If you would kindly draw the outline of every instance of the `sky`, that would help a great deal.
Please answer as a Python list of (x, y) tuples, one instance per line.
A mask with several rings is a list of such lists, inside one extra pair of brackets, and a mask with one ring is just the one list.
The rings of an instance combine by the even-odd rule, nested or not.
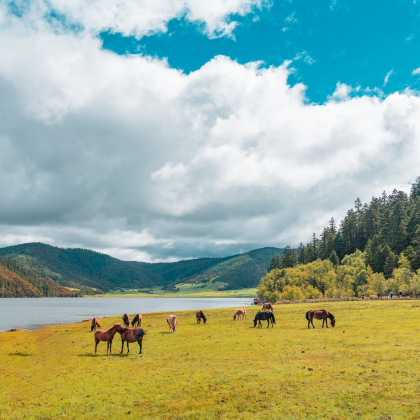
[(38, 241), (57, 246), (93, 249), (125, 260), (168, 261), (209, 256), (226, 256), (266, 246), (294, 246), (308, 242), (313, 231), (319, 234), (332, 216), (339, 222), (358, 197), (364, 202), (394, 188), (408, 191), (420, 173), (420, 3), (414, 1), (390, 1), (214, 0), (206, 3), (200, 0), (32, 0), (0, 1), (0, 247)]

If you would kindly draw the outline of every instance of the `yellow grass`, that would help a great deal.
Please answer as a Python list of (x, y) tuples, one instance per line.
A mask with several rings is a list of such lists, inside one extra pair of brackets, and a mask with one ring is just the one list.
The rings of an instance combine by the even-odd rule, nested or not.
[[(275, 306), (276, 324), (274, 328), (252, 328), (252, 319), (258, 308), (249, 308), (247, 321), (232, 321), (232, 309), (205, 310), (208, 325), (196, 325), (193, 311), (178, 312), (178, 328), (176, 334), (169, 334), (166, 322), (167, 313), (146, 314), (142, 322), (148, 331), (143, 344), (144, 355), (138, 355), (138, 344), (132, 344), (130, 356), (106, 356), (106, 343), (100, 343), (98, 356), (93, 356), (94, 342), (88, 323), (46, 327), (33, 332), (0, 333), (0, 417), (9, 419), (34, 418), (40, 419), (59, 418), (91, 419), (114, 418), (186, 419), (304, 419), (384, 418), (420, 419), (420, 305), (418, 301), (383, 301), (335, 302), (322, 305), (336, 316), (337, 328), (321, 329), (321, 321), (314, 321), (317, 328), (308, 330), (304, 313), (317, 304), (295, 304)], [(116, 317), (101, 320), (101, 326), (109, 327), (120, 320)], [(119, 354), (120, 340), (118, 333), (114, 340), (114, 352)]]

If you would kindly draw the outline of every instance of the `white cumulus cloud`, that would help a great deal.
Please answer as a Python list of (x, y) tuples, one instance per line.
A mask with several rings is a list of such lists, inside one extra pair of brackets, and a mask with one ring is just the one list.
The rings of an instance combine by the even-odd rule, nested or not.
[[(283, 246), (309, 240), (312, 231), (318, 232), (331, 217), (342, 217), (358, 196), (365, 201), (387, 189), (405, 188), (419, 175), (417, 162), (420, 151), (420, 98), (412, 90), (383, 97), (367, 96), (347, 85), (338, 83), (335, 91), (324, 104), (310, 104), (305, 97), (305, 85), (289, 83), (290, 61), (279, 67), (264, 68), (261, 63), (240, 64), (226, 57), (216, 57), (198, 70), (187, 75), (169, 67), (165, 61), (144, 56), (120, 56), (104, 50), (93, 32), (58, 29), (43, 18), (30, 26), (25, 16), (0, 17), (0, 159), (0, 245), (38, 240), (56, 245), (91, 247), (125, 259), (164, 260), (235, 253), (266, 245)], [(96, 8), (96, 2), (57, 2), (50, 3), (92, 30), (99, 30), (84, 3)], [(189, 2), (191, 16), (208, 16), (199, 3)], [(252, 3), (233, 1), (226, 10), (238, 10), (240, 4), (251, 7)]]

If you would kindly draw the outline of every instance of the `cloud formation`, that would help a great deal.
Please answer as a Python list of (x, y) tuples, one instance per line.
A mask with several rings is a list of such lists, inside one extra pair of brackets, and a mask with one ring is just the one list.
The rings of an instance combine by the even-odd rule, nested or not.
[[(231, 254), (263, 246), (297, 245), (324, 226), (331, 216), (340, 218), (358, 196), (365, 201), (387, 189), (405, 188), (419, 175), (417, 161), (420, 154), (420, 98), (412, 92), (395, 93), (385, 98), (364, 95), (346, 84), (340, 84), (327, 102), (322, 105), (307, 103), (304, 84), (289, 84), (290, 62), (278, 67), (263, 68), (262, 63), (241, 64), (219, 55), (198, 70), (187, 75), (169, 67), (166, 61), (144, 56), (122, 56), (103, 50), (95, 33), (111, 25), (112, 18), (101, 17), (98, 24), (91, 9), (98, 6), (97, 2), (64, 2), (52, 0), (51, 5), (65, 15), (67, 23), (80, 22), (89, 30), (77, 31), (59, 26), (38, 12), (46, 3), (37, 3), (38, 9), (26, 15), (10, 14), (4, 2), (0, 4), (0, 189), (0, 246), (36, 240), (62, 246), (78, 246), (100, 250), (124, 259), (165, 260)], [(236, 0), (215, 2), (220, 6), (219, 12), (200, 8), (201, 2), (171, 2), (188, 8), (192, 20), (204, 22), (209, 29), (227, 22), (231, 13), (244, 13), (260, 3)], [(164, 10), (158, 23), (142, 26), (136, 19), (125, 24), (129, 34), (161, 29), (174, 13)], [(117, 14), (130, 11), (134, 3), (121, 1)], [(156, 5), (146, 2), (142, 5), (155, 17)], [(124, 32), (117, 20), (112, 30)]]

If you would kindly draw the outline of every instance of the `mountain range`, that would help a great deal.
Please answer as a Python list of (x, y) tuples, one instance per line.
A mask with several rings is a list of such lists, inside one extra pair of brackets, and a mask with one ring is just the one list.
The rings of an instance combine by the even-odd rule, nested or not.
[(242, 254), (218, 258), (201, 258), (168, 263), (149, 263), (133, 261), (122, 261), (108, 255), (89, 250), (77, 248), (61, 248), (41, 243), (28, 243), (9, 247), (0, 248), (0, 296), (70, 296), (105, 293), (120, 289), (146, 289), (161, 288), (175, 291), (176, 285), (185, 283), (204, 284), (217, 281), (220, 290), (232, 290), (256, 287), (261, 277), (265, 276), (270, 261), (273, 256), (282, 254), (282, 249), (270, 247), (253, 250)]

